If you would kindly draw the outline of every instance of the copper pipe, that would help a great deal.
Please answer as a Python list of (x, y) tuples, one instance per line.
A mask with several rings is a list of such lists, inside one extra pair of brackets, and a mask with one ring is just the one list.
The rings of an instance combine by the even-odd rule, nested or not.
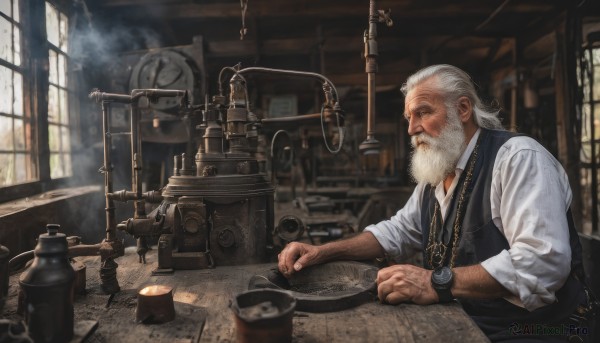
[(183, 106), (187, 101), (188, 93), (184, 90), (154, 89), (135, 89), (131, 91), (130, 99), (131, 97), (130, 140), (131, 150), (132, 192), (136, 194), (136, 199), (134, 202), (134, 218), (141, 218), (145, 217), (145, 202), (142, 193), (142, 179), (141, 177), (143, 165), (142, 151), (141, 128), (140, 118), (141, 114), (137, 101), (142, 97), (146, 97), (149, 101), (153, 102), (163, 97), (181, 97)]
[(102, 170), (104, 174), (105, 184), (105, 189), (106, 233), (106, 241), (114, 241), (116, 238), (116, 229), (115, 208), (113, 200), (107, 195), (113, 192), (112, 167), (111, 154), (112, 140), (110, 132), (110, 106), (108, 102), (103, 100), (102, 103), (103, 127), (104, 164)]
[(310, 121), (318, 121), (322, 118), (320, 113), (312, 113), (308, 114), (293, 116), (282, 117), (270, 118), (265, 118), (260, 120), (263, 125), (266, 124), (290, 123)]
[[(122, 190), (107, 194), (111, 199), (122, 202), (126, 202), (132, 200), (139, 200), (137, 193), (125, 190)], [(163, 198), (160, 191), (150, 191), (142, 193), (141, 198), (150, 203), (158, 203), (162, 202)]]
[(377, 24), (379, 16), (375, 7), (375, 1), (371, 0), (369, 14), (369, 26), (364, 36), (365, 50), (364, 56), (365, 58), (365, 68), (368, 78), (368, 83), (367, 130), (367, 137), (359, 146), (359, 151), (365, 154), (378, 154), (380, 149), (380, 143), (375, 138), (375, 112), (376, 108), (375, 97), (376, 86), (375, 75), (378, 70), (377, 58), (378, 56), (378, 49), (376, 40), (377, 34)]
[(140, 111), (136, 103), (131, 104), (130, 128), (131, 168), (132, 175), (131, 176), (131, 186), (132, 192), (136, 194), (137, 200), (134, 201), (134, 218), (141, 218), (145, 216), (145, 206), (144, 201), (138, 199), (141, 199), (142, 185), (141, 173), (142, 169), (141, 141), (140, 128)]
[(89, 98), (93, 99), (97, 102), (112, 102), (123, 103), (127, 104), (132, 102), (132, 100), (131, 96), (122, 94), (115, 94), (111, 93), (101, 92), (98, 90), (94, 90), (89, 94)]
[[(68, 247), (68, 257), (70, 258), (84, 256), (94, 256), (99, 255), (100, 243), (92, 245), (77, 245)], [(34, 250), (30, 250), (22, 253), (13, 257), (9, 262), (9, 273), (13, 273), (20, 267), (35, 257)]]
[(333, 92), (335, 96), (335, 101), (339, 102), (338, 92), (333, 83), (326, 77), (320, 74), (311, 72), (299, 71), (294, 70), (278, 69), (259, 67), (249, 67), (237, 71), (238, 74), (255, 73), (253, 72), (259, 73), (280, 74), (294, 76), (308, 77), (315, 78), (328, 84), (332, 87)]

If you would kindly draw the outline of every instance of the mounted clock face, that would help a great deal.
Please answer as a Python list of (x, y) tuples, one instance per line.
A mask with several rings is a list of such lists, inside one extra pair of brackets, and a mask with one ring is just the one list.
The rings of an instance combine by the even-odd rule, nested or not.
[[(199, 74), (198, 69), (193, 61), (181, 53), (169, 50), (163, 50), (156, 52), (151, 52), (143, 56), (133, 69), (130, 80), (130, 90), (137, 89), (170, 89), (189, 90), (190, 103), (194, 103), (192, 98), (193, 94), (193, 90), (199, 83)], [(177, 99), (171, 98), (160, 98), (156, 103), (152, 103), (151, 107), (157, 110), (166, 111), (176, 110), (179, 106)]]

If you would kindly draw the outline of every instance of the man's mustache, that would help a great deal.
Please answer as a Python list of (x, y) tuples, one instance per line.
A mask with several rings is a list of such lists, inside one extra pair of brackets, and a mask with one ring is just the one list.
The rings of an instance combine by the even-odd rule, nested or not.
[(420, 133), (422, 134), (415, 135), (411, 137), (411, 144), (413, 148), (417, 148), (419, 145), (424, 144), (431, 146), (435, 143), (435, 138), (425, 133)]

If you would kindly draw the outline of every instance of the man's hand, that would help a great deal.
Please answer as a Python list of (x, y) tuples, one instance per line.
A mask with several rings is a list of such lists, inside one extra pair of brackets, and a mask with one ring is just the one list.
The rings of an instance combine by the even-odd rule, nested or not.
[(411, 265), (395, 265), (381, 269), (378, 273), (377, 279), (378, 289), (378, 296), (381, 302), (392, 304), (397, 304), (403, 302), (410, 302), (422, 305), (437, 303), (439, 299), (437, 294), (431, 285), (431, 277), (432, 271)]
[(281, 252), (278, 257), (278, 267), (281, 273), (287, 277), (300, 270), (309, 266), (336, 260), (361, 260), (370, 259), (383, 256), (384, 252), (382, 247), (372, 233), (368, 232), (364, 232), (351, 238), (327, 243), (323, 245), (315, 246), (302, 243), (294, 242), (289, 243)]
[(289, 277), (295, 272), (299, 271), (304, 268), (321, 262), (319, 253), (320, 249), (316, 246), (295, 242), (291, 242), (284, 248), (278, 256), (278, 266), (279, 270), (284, 276)]

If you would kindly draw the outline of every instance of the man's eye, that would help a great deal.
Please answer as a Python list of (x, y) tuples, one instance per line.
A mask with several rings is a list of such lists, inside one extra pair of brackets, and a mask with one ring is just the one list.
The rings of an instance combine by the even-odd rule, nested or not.
[(411, 114), (407, 114), (404, 116), (407, 121), (410, 121), (412, 115), (416, 116), (418, 118), (420, 118), (431, 114), (431, 112), (426, 110), (421, 110), (423, 111), (418, 111), (414, 112)]

